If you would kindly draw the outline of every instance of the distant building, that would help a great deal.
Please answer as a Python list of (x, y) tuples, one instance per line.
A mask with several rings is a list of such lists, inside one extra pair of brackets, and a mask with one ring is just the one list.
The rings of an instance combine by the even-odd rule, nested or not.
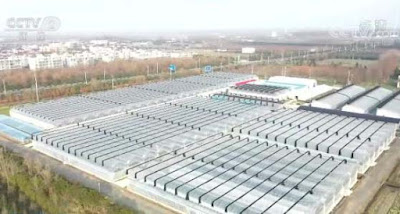
[(0, 71), (8, 70), (21, 69), (28, 66), (28, 59), (24, 56), (9, 56), (11, 57), (4, 58), (0, 58)]
[(375, 26), (373, 21), (371, 20), (364, 20), (360, 22), (359, 29), (359, 36), (364, 37), (366, 37), (372, 35), (375, 31)]
[(382, 32), (387, 30), (387, 21), (382, 19), (378, 20), (375, 20), (375, 32)]
[[(131, 43), (117, 42), (105, 40), (92, 40), (88, 42), (71, 41), (65, 42), (55, 42), (37, 45), (24, 45), (20, 47), (7, 50), (0, 50), (0, 71), (13, 69), (28, 68), (31, 70), (52, 69), (67, 67), (73, 67), (83, 65), (92, 65), (100, 61), (107, 62), (111, 62), (117, 60), (148, 59), (153, 58), (183, 58), (192, 57), (198, 53), (190, 49), (176, 48), (160, 48), (162, 49), (151, 48), (153, 42), (141, 42)], [(139, 48), (135, 46), (143, 46), (143, 48)]]
[(30, 70), (31, 70), (52, 69), (65, 67), (64, 66), (64, 61), (62, 57), (60, 55), (56, 54), (45, 55), (39, 54), (40, 55), (36, 55), (36, 57), (30, 57), (28, 58), (28, 62)]
[(251, 54), (255, 53), (255, 48), (251, 47), (246, 47), (242, 48), (242, 53), (245, 54)]
[(94, 54), (87, 52), (81, 52), (83, 53), (78, 53), (73, 55), (71, 54), (63, 55), (62, 57), (64, 61), (64, 66), (67, 67), (73, 67), (81, 65), (86, 65), (84, 66), (90, 65), (94, 65), (97, 60), (96, 56)]
[(108, 45), (109, 41), (107, 40), (91, 40), (90, 43), (96, 45)]

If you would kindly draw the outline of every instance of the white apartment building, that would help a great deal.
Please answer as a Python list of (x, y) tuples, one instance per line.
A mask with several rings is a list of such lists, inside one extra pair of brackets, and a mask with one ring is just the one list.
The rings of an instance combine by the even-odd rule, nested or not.
[(108, 45), (109, 43), (109, 41), (107, 40), (91, 40), (90, 43), (96, 45)]
[(64, 62), (63, 58), (59, 55), (58, 54), (54, 54), (46, 55), (39, 54), (35, 56), (37, 57), (30, 57), (28, 58), (28, 62), (30, 70), (34, 70), (51, 69), (60, 68), (64, 67)]
[(64, 61), (64, 66), (67, 67), (74, 67), (80, 65), (85, 65), (85, 66), (89, 65), (93, 65), (98, 59), (93, 53), (87, 52), (81, 52), (83, 53), (71, 54), (64, 54), (62, 57)]
[[(177, 58), (192, 57), (197, 53), (186, 50), (178, 50), (158, 49), (150, 48), (151, 42), (133, 43), (135, 45), (123, 43), (113, 42), (106, 40), (93, 40), (89, 42), (70, 41), (68, 42), (56, 42), (40, 45), (25, 45), (17, 49), (12, 49), (6, 52), (3, 51), (0, 57), (0, 71), (13, 69), (28, 68), (32, 70), (53, 69), (67, 67), (73, 67), (81, 65), (94, 65), (97, 61), (110, 62), (120, 59), (122, 60), (139, 59), (164, 58)], [(143, 47), (149, 47), (147, 48), (135, 48), (134, 45)]]
[(28, 66), (28, 60), (26, 56), (9, 56), (11, 57), (4, 58), (0, 58), (0, 71), (11, 70), (16, 69), (20, 69)]

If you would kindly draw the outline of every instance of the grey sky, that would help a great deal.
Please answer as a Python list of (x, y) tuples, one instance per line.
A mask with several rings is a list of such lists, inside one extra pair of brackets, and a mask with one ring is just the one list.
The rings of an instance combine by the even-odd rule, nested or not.
[(61, 32), (122, 32), (145, 31), (168, 31), (181, 30), (248, 29), (295, 28), (299, 29), (312, 28), (330, 28), (334, 27), (349, 28), (357, 26), (361, 19), (387, 19), (392, 26), (400, 25), (400, 0), (278, 0), (274, 1), (264, 0), (127, 0), (1, 0), (0, 15), (1, 30), (5, 28), (5, 20), (9, 17), (31, 17), (58, 16), (62, 22)]

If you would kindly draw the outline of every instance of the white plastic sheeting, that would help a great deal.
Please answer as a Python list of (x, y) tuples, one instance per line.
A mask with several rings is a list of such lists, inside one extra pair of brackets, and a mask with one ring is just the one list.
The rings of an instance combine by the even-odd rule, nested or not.
[(400, 118), (400, 95), (398, 95), (384, 105), (382, 107), (378, 108), (376, 113), (378, 116), (382, 116), (396, 118)]
[(221, 213), (329, 213), (344, 196), (348, 195), (357, 178), (357, 173), (365, 171), (394, 138), (398, 124), (348, 116), (302, 110), (282, 109), (279, 104), (268, 103), (260, 104), (213, 99), (201, 97), (189, 97), (148, 107), (46, 131), (35, 136), (34, 148), (75, 167), (109, 181), (114, 181), (128, 176), (129, 190), (182, 212)]
[(234, 85), (236, 82), (258, 78), (254, 75), (249, 75), (233, 73), (217, 73), (207, 74), (156, 83), (152, 83), (148, 84), (103, 92), (98, 92), (80, 96), (76, 96), (44, 102), (16, 107), (11, 110), (11, 116), (34, 123), (39, 126), (46, 128), (53, 126), (59, 126), (78, 122), (126, 111), (160, 103), (184, 97), (193, 96), (197, 94)]
[(300, 89), (291, 93), (290, 98), (302, 101), (309, 101), (323, 95), (328, 93), (334, 91), (334, 88), (330, 86), (326, 85), (319, 85), (317, 86), (312, 88), (308, 88)]
[(379, 87), (359, 98), (350, 103), (345, 105), (341, 110), (345, 111), (364, 114), (373, 113), (375, 113), (372, 111), (375, 111), (377, 106), (392, 95), (393, 92), (391, 90), (380, 87)]
[(360, 171), (361, 173), (371, 166), (384, 149), (390, 144), (395, 137), (395, 134), (398, 124), (345, 116), (301, 110), (279, 110), (245, 123), (233, 128), (233, 132), (257, 137), (263, 139), (273, 140), (279, 142), (297, 147), (306, 148), (344, 157), (357, 160), (361, 166)]
[(366, 89), (362, 87), (354, 85), (351, 85), (340, 90), (333, 94), (329, 95), (317, 100), (313, 100), (311, 104), (312, 107), (315, 107), (329, 109), (339, 109), (349, 101), (354, 98), (363, 93)]
[[(106, 169), (111, 173), (124, 174), (119, 173), (128, 167), (187, 146), (198, 140), (213, 134), (230, 130), (230, 128), (243, 122), (263, 115), (279, 107), (252, 105), (236, 102), (222, 101), (199, 97), (194, 97), (183, 100), (175, 101), (144, 109), (110, 116), (60, 128), (44, 131), (34, 137), (35, 144), (39, 151), (45, 146), (53, 148), (45, 151), (65, 162), (72, 157), (77, 158), (82, 161)], [(94, 175), (92, 168), (86, 168)]]
[(128, 188), (135, 192), (138, 186), (147, 185), (147, 188), (155, 187), (167, 193), (160, 194), (157, 196), (167, 199), (174, 195), (186, 201), (185, 205), (194, 203), (219, 213), (329, 213), (342, 197), (347, 194), (356, 181), (357, 171), (357, 165), (344, 159), (336, 158), (313, 152), (303, 151), (287, 146), (282, 146), (264, 141), (253, 140), (230, 135), (218, 135), (204, 140), (197, 147), (189, 147), (175, 156), (167, 158), (163, 157), (135, 166), (128, 171), (131, 182)]

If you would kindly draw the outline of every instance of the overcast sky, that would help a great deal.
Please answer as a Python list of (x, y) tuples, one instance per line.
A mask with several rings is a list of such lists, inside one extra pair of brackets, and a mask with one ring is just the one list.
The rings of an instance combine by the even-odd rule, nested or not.
[(33, 17), (56, 16), (62, 20), (61, 32), (124, 32), (147, 31), (171, 31), (180, 30), (185, 31), (198, 30), (267, 29), (279, 28), (284, 29), (330, 28), (334, 27), (349, 28), (356, 27), (361, 19), (387, 19), (391, 26), (400, 25), (400, 0), (277, 0), (273, 1), (265, 0), (0, 0), (0, 30), (4, 30), (7, 17)]

